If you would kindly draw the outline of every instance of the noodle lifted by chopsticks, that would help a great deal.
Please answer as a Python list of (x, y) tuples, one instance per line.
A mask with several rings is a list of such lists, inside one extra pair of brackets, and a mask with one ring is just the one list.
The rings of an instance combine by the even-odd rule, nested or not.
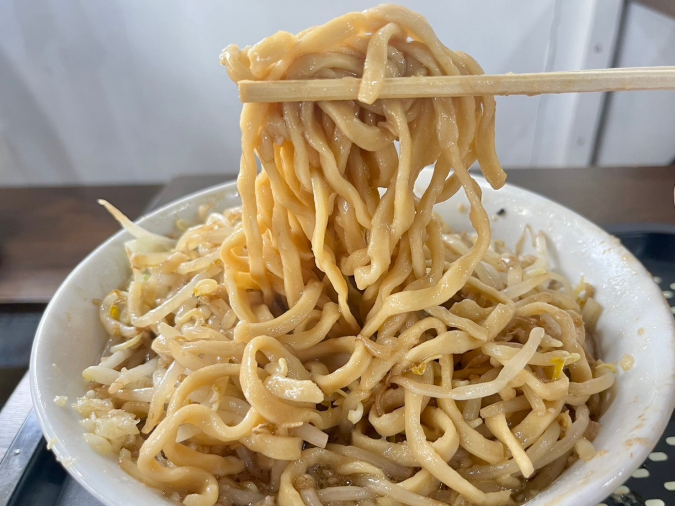
[[(477, 160), (487, 181), (496, 189), (506, 181), (494, 149), (495, 102), (492, 97), (378, 100), (383, 77), (482, 74), (480, 66), (470, 56), (444, 48), (424, 18), (398, 6), (385, 6), (350, 14), (296, 35), (280, 32), (249, 48), (227, 47), (221, 59), (233, 81), (363, 77), (358, 102), (313, 102), (245, 105), (242, 113), (241, 208), (218, 213), (202, 208), (204, 223), (188, 228), (176, 242), (143, 231), (110, 207), (116, 218), (137, 237), (126, 246), (133, 274), (127, 289), (111, 292), (100, 304), (101, 319), (112, 340), (105, 358), (83, 374), (94, 386), (77, 404), (90, 443), (99, 451), (119, 455), (120, 465), (139, 480), (190, 506), (266, 504), (318, 506), (322, 504), (503, 505), (526, 500), (554, 480), (578, 450), (591, 456), (601, 395), (615, 379), (608, 369), (597, 369), (589, 336), (599, 311), (588, 284), (575, 291), (565, 279), (549, 270), (544, 236), (536, 235), (534, 256), (492, 242), (488, 215), (481, 204), (481, 190), (467, 170)], [(459, 191), (467, 195), (475, 236), (452, 233), (432, 209)], [(421, 169), (432, 165), (431, 182), (419, 198), (412, 191)]]

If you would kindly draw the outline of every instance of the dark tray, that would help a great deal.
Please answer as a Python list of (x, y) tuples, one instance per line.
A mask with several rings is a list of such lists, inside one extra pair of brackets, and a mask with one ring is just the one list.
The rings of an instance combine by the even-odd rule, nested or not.
[[(35, 416), (31, 413), (0, 465), (0, 506), (103, 506), (95, 499), (69, 476), (46, 446)], [(639, 470), (621, 487), (601, 504), (608, 506), (675, 506), (675, 418), (671, 418), (670, 423), (654, 451)], [(608, 230), (615, 235), (638, 257), (653, 276), (675, 308), (675, 228), (656, 225), (650, 226), (640, 225), (640, 228), (626, 227), (615, 227)]]
[[(615, 494), (603, 502), (609, 506), (630, 506), (635, 505), (644, 506), (668, 506), (675, 505), (675, 413), (671, 419), (661, 439), (647, 460), (619, 490), (623, 494)], [(667, 225), (642, 225), (635, 225), (610, 227), (608, 231), (620, 238), (622, 242), (643, 264), (652, 275), (663, 291), (671, 306), (671, 310), (675, 313), (675, 228)], [(668, 460), (658, 460), (664, 456), (658, 454), (665, 454)], [(652, 460), (656, 452), (657, 460)]]

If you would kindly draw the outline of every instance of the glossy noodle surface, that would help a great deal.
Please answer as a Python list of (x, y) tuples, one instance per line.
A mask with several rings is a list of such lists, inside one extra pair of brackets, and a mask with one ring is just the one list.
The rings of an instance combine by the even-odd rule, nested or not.
[[(242, 208), (224, 210), (201, 208), (202, 224), (178, 223), (177, 240), (142, 230), (104, 203), (134, 238), (126, 247), (133, 274), (128, 285), (107, 295), (100, 303), (100, 317), (111, 338), (100, 364), (83, 371), (92, 389), (75, 404), (94, 449), (116, 456), (125, 472), (189, 506), (273, 504), (289, 505), (502, 505), (523, 502), (548, 485), (576, 458), (591, 459), (603, 393), (615, 381), (612, 366), (595, 360), (591, 334), (600, 312), (589, 284), (573, 284), (549, 268), (545, 236), (526, 230), (522, 238), (506, 238), (513, 248), (491, 238), (489, 217), (481, 204), (481, 190), (467, 169), (477, 162), (487, 181), (496, 189), (506, 181), (494, 149), (495, 101), (489, 96), (429, 99), (377, 100), (383, 78), (483, 73), (471, 56), (444, 47), (424, 18), (399, 6), (382, 6), (360, 13), (352, 13), (296, 35), (280, 32), (249, 48), (227, 47), (220, 58), (233, 81), (363, 77), (358, 101), (244, 105), (241, 117), (242, 155), (238, 184)], [(432, 210), (459, 191), (468, 197), (471, 232), (452, 231)], [(420, 170), (430, 166), (434, 175), (420, 196), (412, 192)], [(525, 242), (532, 242), (532, 254), (524, 254)]]

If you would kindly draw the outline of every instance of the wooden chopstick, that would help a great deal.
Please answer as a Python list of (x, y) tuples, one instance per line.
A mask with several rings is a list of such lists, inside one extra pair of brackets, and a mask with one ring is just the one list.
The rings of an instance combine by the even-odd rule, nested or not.
[[(675, 67), (644, 67), (563, 72), (516, 74), (414, 77), (394, 78), (385, 79), (384, 86), (378, 97), (383, 99), (398, 98), (491, 95), (532, 95), (589, 92), (652, 90), (675, 90)], [(264, 81), (242, 81), (238, 83), (241, 102), (281, 102), (357, 100), (361, 80), (356, 78)]]

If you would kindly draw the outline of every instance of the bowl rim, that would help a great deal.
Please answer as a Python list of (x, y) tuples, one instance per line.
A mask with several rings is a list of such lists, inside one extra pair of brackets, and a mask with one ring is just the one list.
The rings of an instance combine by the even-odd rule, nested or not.
[[(597, 476), (580, 487), (576, 492), (583, 492), (588, 505), (595, 504), (611, 494), (619, 484), (624, 482), (644, 461), (656, 445), (664, 432), (675, 407), (675, 382), (670, 381), (660, 398), (668, 402), (659, 402), (646, 421), (646, 428), (659, 437), (649, 439), (649, 443), (641, 444), (627, 456), (622, 466), (615, 465), (616, 473), (609, 477), (606, 472)], [(30, 388), (33, 408), (42, 431), (47, 441), (57, 439), (51, 449), (60, 463), (70, 457), (66, 444), (57, 437), (57, 433), (49, 418), (41, 395), (37, 367), (38, 350), (42, 336), (58, 299), (85, 264), (128, 232), (121, 229), (89, 253), (69, 274), (54, 294), (43, 314), (32, 345), (29, 370)], [(228, 181), (192, 193), (166, 204), (134, 221), (142, 226), (163, 213), (182, 208), (193, 201), (233, 190), (237, 191), (236, 181)], [(515, 185), (506, 183), (510, 190), (527, 199), (534, 199), (549, 203), (556, 212), (569, 213), (591, 232), (600, 236), (607, 241), (611, 241), (613, 236), (588, 219), (565, 206), (539, 194)], [(102, 503), (111, 506), (119, 506), (114, 497), (104, 495), (102, 491), (91, 485), (87, 478), (92, 472), (84, 459), (78, 459), (65, 469), (77, 482)], [(623, 244), (617, 244), (618, 253), (635, 261), (635, 273), (637, 277), (652, 279), (651, 274), (646, 269)], [(670, 339), (663, 342), (675, 349), (675, 318), (670, 317), (663, 329), (664, 333), (668, 332)], [(477, 175), (472, 175), (482, 188), (491, 188), (484, 178)], [(670, 308), (661, 295), (663, 305), (670, 315)], [(675, 365), (675, 354), (671, 354), (670, 365)], [(665, 374), (672, 375), (668, 368), (664, 368)], [(655, 289), (661, 289), (654, 283)]]

